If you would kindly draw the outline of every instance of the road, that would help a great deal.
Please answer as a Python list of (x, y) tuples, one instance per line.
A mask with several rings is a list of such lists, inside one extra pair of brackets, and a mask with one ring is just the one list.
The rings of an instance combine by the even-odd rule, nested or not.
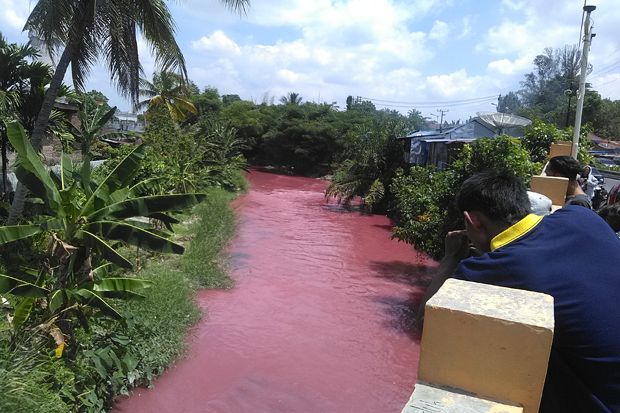
[(607, 177), (605, 179), (604, 187), (608, 192), (614, 185), (619, 184), (620, 184), (620, 179)]

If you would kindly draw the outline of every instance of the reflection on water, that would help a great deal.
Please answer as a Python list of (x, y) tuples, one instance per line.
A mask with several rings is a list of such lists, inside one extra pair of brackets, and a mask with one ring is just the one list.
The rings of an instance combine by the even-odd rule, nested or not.
[(323, 193), (326, 183), (320, 180), (251, 172), (251, 191), (234, 204), (239, 220), (238, 235), (229, 249), (235, 288), (228, 291), (203, 291), (198, 298), (207, 315), (191, 332), (188, 356), (156, 381), (154, 390), (140, 390), (117, 405), (119, 412), (398, 412), (408, 399), (415, 381), (419, 348), (419, 332), (414, 328), (415, 307), (430, 276), (428, 265), (435, 265), (405, 244), (390, 239), (390, 226), (386, 217), (366, 215), (326, 202)]

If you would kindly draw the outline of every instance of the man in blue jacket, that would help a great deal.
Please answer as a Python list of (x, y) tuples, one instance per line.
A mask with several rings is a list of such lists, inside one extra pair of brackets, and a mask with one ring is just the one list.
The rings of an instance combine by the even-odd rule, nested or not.
[[(620, 412), (620, 241), (611, 228), (598, 216), (588, 209), (577, 206), (567, 206), (546, 217), (537, 216), (529, 213), (530, 206), (525, 186), (519, 179), (508, 173), (489, 171), (474, 175), (464, 182), (456, 199), (458, 208), (462, 211), (466, 230), (450, 232), (446, 238), (446, 253), (422, 303), (421, 310), (425, 303), (441, 286), (449, 276), (465, 280), (546, 293), (554, 297), (556, 322), (554, 338), (540, 412)], [(467, 258), (470, 240), (483, 255)]]

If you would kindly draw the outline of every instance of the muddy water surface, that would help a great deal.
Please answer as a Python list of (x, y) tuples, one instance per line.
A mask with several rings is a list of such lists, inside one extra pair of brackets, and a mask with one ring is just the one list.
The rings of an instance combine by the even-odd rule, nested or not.
[(117, 404), (117, 412), (206, 412), (210, 413), (263, 412), (400, 412), (411, 392), (415, 381), (419, 351), (419, 335), (413, 325), (414, 309), (434, 264), (409, 246), (390, 239), (390, 224), (386, 217), (362, 215), (325, 202), (323, 195), (326, 183), (319, 180), (255, 172), (250, 173), (251, 190), (234, 204), (239, 221), (238, 234), (229, 249), (232, 275), (237, 284), (231, 291), (202, 291), (197, 299), (207, 314), (190, 333), (188, 355), (157, 380), (153, 390), (140, 389)]

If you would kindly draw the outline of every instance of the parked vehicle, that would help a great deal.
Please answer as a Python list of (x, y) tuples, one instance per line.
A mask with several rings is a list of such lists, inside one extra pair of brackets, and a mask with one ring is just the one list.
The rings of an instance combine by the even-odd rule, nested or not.
[(596, 168), (597, 167), (591, 166), (591, 170), (590, 173), (598, 180), (599, 184), (604, 184), (605, 180), (605, 179), (604, 175)]
[(606, 189), (601, 185), (600, 184), (595, 187), (594, 191), (594, 195), (592, 199), (592, 207), (595, 211), (607, 204), (608, 197), (608, 193)]

